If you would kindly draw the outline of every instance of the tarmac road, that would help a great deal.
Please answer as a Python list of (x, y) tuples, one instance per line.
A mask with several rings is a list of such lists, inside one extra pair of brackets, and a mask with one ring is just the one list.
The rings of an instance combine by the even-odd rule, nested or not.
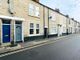
[(73, 34), (75, 35), (71, 35), (67, 37), (63, 38), (58, 41), (57, 42), (48, 44), (38, 47), (28, 50), (17, 53), (11, 55), (5, 56), (0, 58), (0, 60), (80, 60), (80, 34)]

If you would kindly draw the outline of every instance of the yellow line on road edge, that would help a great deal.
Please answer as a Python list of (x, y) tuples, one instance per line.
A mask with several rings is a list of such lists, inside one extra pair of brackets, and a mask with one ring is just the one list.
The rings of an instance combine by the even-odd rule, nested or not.
[(38, 47), (48, 44), (51, 44), (53, 42), (49, 43), (46, 43), (35, 46), (34, 46), (27, 48), (20, 50), (9, 53), (4, 54), (0, 55), (0, 57), (2, 57), (13, 54), (24, 51), (32, 49)]
[[(30, 46), (29, 48), (25, 48), (20, 50), (8, 53), (0, 55), (0, 57), (8, 56), (9, 55), (13, 54), (24, 51), (32, 49), (38, 47), (45, 45), (54, 43), (58, 41), (59, 41), (61, 40), (56, 40), (54, 41), (48, 41), (34, 46)], [(64, 35), (63, 37), (59, 37), (58, 39), (65, 37)]]

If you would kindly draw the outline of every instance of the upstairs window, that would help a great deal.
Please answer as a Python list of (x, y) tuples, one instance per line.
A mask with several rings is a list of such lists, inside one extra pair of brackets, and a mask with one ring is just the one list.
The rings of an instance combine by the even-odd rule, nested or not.
[(50, 11), (49, 20), (55, 21), (56, 19), (55, 13), (51, 12)]
[(38, 17), (39, 17), (40, 13), (39, 15), (39, 7), (35, 6), (35, 16)]
[(39, 12), (39, 7), (32, 4), (29, 4), (29, 15), (39, 17), (40, 13)]
[(29, 4), (29, 15), (33, 16), (34, 14), (34, 8), (33, 4)]

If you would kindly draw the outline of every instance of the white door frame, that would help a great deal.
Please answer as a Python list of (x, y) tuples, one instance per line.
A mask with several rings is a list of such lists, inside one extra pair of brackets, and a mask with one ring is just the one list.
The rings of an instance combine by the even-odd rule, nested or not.
[[(8, 20), (8, 19), (12, 21), (12, 20), (17, 21), (22, 21), (22, 40), (24, 43), (24, 31), (23, 26), (24, 28), (23, 21), (25, 21), (25, 19), (24, 18), (16, 17), (12, 17), (8, 16), (0, 15), (1, 25), (1, 44), (3, 44), (2, 36), (3, 38), (2, 33), (2, 19)], [(14, 43), (15, 41), (15, 21), (14, 23)]]
[(3, 44), (2, 37), (2, 29), (3, 31), (2, 26), (2, 19), (1, 21), (1, 44)]
[(22, 20), (22, 40), (24, 43), (24, 25)]
[[(24, 42), (24, 31), (23, 26), (24, 26), (22, 21), (21, 20), (22, 24), (21, 23), (22, 27), (22, 42)], [(16, 23), (15, 25), (16, 20), (14, 23), (14, 43), (16, 43), (16, 36), (15, 31), (16, 33), (15, 28)]]
[(9, 44), (11, 41), (11, 23), (9, 24), (3, 24), (2, 22), (1, 26), (1, 44), (3, 44), (3, 27), (2, 26), (5, 25), (10, 25), (10, 40)]
[[(2, 30), (3, 32), (2, 25), (10, 25), (10, 30), (11, 28), (11, 24), (3, 24), (1, 21), (1, 44), (3, 44), (3, 35)], [(24, 26), (22, 21), (22, 42), (24, 42), (24, 30), (23, 26)], [(15, 32), (15, 21), (14, 23), (14, 43), (16, 43), (16, 39)], [(11, 40), (11, 29), (10, 31), (10, 42)]]
[(61, 36), (62, 34), (62, 29), (61, 31), (62, 27), (61, 25), (58, 25), (58, 36)]

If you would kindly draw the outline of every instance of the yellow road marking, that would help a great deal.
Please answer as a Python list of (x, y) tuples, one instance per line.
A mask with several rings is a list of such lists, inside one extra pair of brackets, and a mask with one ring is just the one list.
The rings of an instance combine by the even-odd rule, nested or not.
[(52, 41), (47, 41), (38, 45), (32, 46), (28, 47), (30, 48), (25, 48), (20, 50), (8, 53), (0, 55), (0, 57), (8, 56), (9, 55), (13, 54), (24, 51), (32, 49), (38, 47), (45, 45), (51, 44), (56, 42), (61, 40), (57, 40), (64, 37), (66, 36), (64, 36), (62, 37), (57, 38), (54, 42), (54, 40)]

